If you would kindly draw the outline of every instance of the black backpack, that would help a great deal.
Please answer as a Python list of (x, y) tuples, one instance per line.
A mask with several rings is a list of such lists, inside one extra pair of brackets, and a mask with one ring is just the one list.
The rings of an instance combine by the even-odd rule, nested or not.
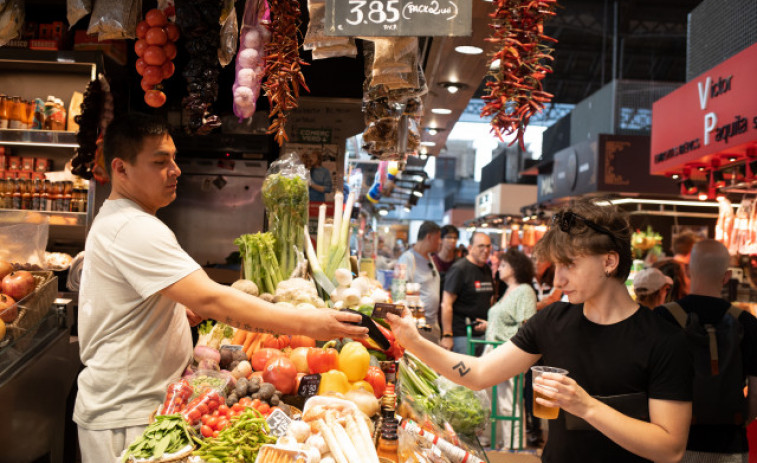
[(687, 313), (676, 301), (663, 305), (684, 329), (686, 334), (695, 372), (693, 387), (693, 409), (692, 424), (735, 425), (744, 424), (747, 416), (747, 402), (743, 392), (746, 383), (743, 371), (741, 344), (744, 334), (743, 326), (738, 320), (741, 310), (732, 305), (716, 325), (701, 324), (696, 313)]

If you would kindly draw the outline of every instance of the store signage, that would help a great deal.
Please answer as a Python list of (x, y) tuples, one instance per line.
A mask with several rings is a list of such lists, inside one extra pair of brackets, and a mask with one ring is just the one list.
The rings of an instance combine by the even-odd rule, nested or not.
[(682, 170), (686, 163), (699, 162), (707, 164), (718, 155), (732, 155), (743, 154), (750, 143), (757, 141), (757, 89), (752, 80), (757, 73), (757, 43), (696, 78), (653, 104), (651, 144), (650, 173), (661, 175)]
[(322, 129), (300, 128), (297, 133), (297, 143), (322, 144), (331, 144), (332, 133), (330, 129)]
[(269, 431), (271, 435), (278, 437), (285, 435), (292, 421), (292, 419), (288, 417), (284, 411), (278, 408), (277, 408), (265, 419), (269, 427)]
[(327, 35), (342, 36), (470, 36), (472, 32), (472, 0), (326, 0), (325, 31)]

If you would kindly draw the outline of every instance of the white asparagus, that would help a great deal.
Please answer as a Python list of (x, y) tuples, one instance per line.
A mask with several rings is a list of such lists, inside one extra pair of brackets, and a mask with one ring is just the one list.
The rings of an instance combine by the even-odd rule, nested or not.
[(343, 202), (343, 193), (337, 192), (334, 199), (334, 208), (333, 225), (330, 244), (334, 247), (338, 246), (340, 237), (341, 225), (342, 220)]
[[(366, 424), (360, 417), (355, 417), (352, 415), (348, 415), (346, 419), (347, 425), (347, 431), (355, 446), (359, 450), (364, 449), (362, 453), (364, 457), (364, 461), (368, 463), (378, 463), (378, 456)], [(362, 428), (359, 424), (362, 423)]]
[(334, 434), (323, 419), (319, 419), (315, 421), (316, 429), (320, 432), (326, 441), (333, 457), (337, 463), (351, 463), (346, 458)]
[(317, 256), (320, 261), (324, 260), (325, 249), (326, 245), (325, 244), (324, 229), (326, 217), (326, 204), (322, 204), (319, 206), (318, 217), (318, 223), (316, 244), (317, 248)]
[[(349, 236), (348, 232), (351, 224), (351, 214), (355, 199), (355, 195), (354, 192), (350, 192), (348, 195), (345, 207), (344, 209), (340, 232), (342, 237), (347, 237)], [(349, 242), (348, 237), (346, 242)], [(349, 248), (349, 246), (346, 247)]]
[(332, 430), (342, 449), (346, 458), (351, 462), (364, 463), (364, 462), (344, 428), (336, 420), (333, 413), (327, 413), (326, 418), (326, 423)]

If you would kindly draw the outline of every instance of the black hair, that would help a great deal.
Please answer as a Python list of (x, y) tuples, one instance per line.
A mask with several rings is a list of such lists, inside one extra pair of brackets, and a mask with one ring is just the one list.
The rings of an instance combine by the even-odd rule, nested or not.
[(421, 225), (419, 229), (417, 237), (417, 241), (423, 240), (427, 235), (435, 233), (440, 232), (441, 228), (434, 222), (428, 221), (424, 221)]
[(460, 235), (458, 230), (456, 226), (450, 225), (446, 225), (442, 227), (441, 228), (441, 237), (443, 238), (447, 236), (448, 235), (453, 234), (457, 236), (459, 238)]
[(533, 281), (535, 273), (533, 262), (526, 254), (513, 248), (509, 248), (506, 252), (498, 254), (500, 261), (505, 261), (513, 270), (514, 276), (517, 282), (523, 284), (529, 284)]
[(127, 113), (114, 118), (107, 127), (103, 141), (103, 151), (107, 172), (112, 175), (111, 164), (114, 158), (119, 158), (130, 164), (134, 164), (137, 156), (143, 146), (144, 139), (153, 136), (160, 136), (169, 134), (169, 127), (165, 119), (138, 113)]

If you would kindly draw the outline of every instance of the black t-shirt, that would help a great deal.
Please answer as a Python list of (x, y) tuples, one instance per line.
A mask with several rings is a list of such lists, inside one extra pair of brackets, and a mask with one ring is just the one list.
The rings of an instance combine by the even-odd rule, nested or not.
[(492, 275), (490, 268), (486, 265), (480, 267), (472, 263), (466, 258), (462, 258), (453, 264), (447, 273), (444, 285), (444, 291), (458, 296), (453, 305), (453, 336), (466, 336), (466, 329), (465, 318), (468, 317), (472, 323), (476, 318), (487, 319), (487, 314), (490, 307), (493, 292)]
[[(691, 425), (686, 449), (694, 451), (717, 453), (740, 453), (749, 452), (745, 426), (741, 425)], [(687, 313), (695, 312), (702, 324), (717, 324), (730, 306), (729, 302), (721, 298), (697, 295), (688, 295), (677, 301)], [(741, 346), (744, 376), (757, 376), (757, 319), (750, 313), (745, 311), (739, 317), (739, 321), (744, 329), (744, 335)], [(674, 325), (680, 327), (668, 310), (661, 306), (655, 308), (655, 312)]]
[[(650, 398), (664, 400), (691, 401), (692, 370), (689, 360), (684, 333), (665, 323), (650, 310), (642, 306), (632, 315), (623, 321), (609, 325), (602, 325), (591, 322), (583, 314), (583, 306), (558, 302), (533, 315), (511, 340), (519, 348), (529, 353), (542, 355), (540, 364), (567, 369), (574, 380), (591, 396), (609, 396), (621, 394), (644, 393)], [(549, 421), (549, 436), (542, 457), (543, 462), (619, 463), (648, 461), (624, 449), (596, 430), (566, 430), (565, 412), (561, 411), (557, 419)]]

